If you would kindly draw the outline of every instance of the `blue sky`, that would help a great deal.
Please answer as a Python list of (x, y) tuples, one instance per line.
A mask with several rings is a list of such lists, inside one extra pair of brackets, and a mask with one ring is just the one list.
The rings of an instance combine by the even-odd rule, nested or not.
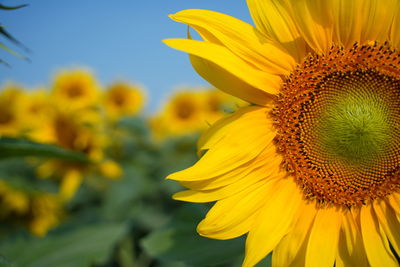
[[(13, 11), (1, 11), (1, 24), (32, 51), (29, 55), (31, 62), (16, 58), (0, 50), (0, 57), (10, 64), (11, 68), (0, 66), (0, 82), (15, 81), (31, 88), (50, 84), (52, 75), (58, 70), (80, 66), (91, 68), (102, 84), (106, 85), (117, 79), (123, 79), (141, 84), (146, 88), (149, 101), (147, 110), (151, 113), (174, 88), (185, 85), (196, 86), (204, 86), (208, 84), (192, 70), (186, 54), (172, 49), (162, 43), (161, 39), (182, 37), (186, 36), (186, 26), (168, 19), (167, 15), (183, 9), (194, 8), (208, 9), (225, 13), (251, 23), (245, 0), (233, 0), (229, 1), (217, 0), (118, 0), (111, 1), (100, 0), (9, 0), (0, 2), (6, 5), (12, 5), (28, 3), (28, 7)], [(21, 52), (21, 50), (10, 44), (16, 51)]]

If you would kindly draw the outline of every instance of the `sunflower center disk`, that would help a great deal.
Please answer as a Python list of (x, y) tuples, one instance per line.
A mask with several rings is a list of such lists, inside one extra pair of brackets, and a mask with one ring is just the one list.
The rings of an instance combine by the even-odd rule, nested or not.
[(314, 199), (321, 203), (329, 203), (349, 206), (362, 204), (387, 195), (400, 188), (400, 147), (399, 143), (400, 134), (398, 130), (400, 122), (400, 55), (387, 45), (380, 46), (376, 44), (372, 46), (355, 46), (348, 50), (335, 47), (325, 56), (311, 56), (296, 69), (286, 81), (274, 113), (278, 134), (276, 139), (278, 148), (283, 153), (284, 159), (283, 165), (294, 177), (308, 199)]
[[(320, 122), (313, 121), (319, 136), (316, 138), (315, 143), (319, 143), (323, 151), (338, 159), (341, 159), (353, 164), (360, 164), (368, 162), (380, 156), (384, 156), (390, 143), (391, 137), (391, 132), (395, 130), (391, 122), (391, 117), (386, 106), (385, 100), (379, 98), (379, 96), (374, 96), (374, 89), (366, 90), (361, 87), (355, 87), (350, 95), (345, 94), (339, 97), (331, 96), (331, 100), (337, 100), (337, 103), (325, 103), (324, 110), (320, 115)], [(337, 78), (344, 82), (349, 78), (343, 77)], [(356, 77), (361, 81), (365, 77)], [(356, 81), (347, 81), (351, 85)], [(358, 95), (355, 92), (361, 91)]]

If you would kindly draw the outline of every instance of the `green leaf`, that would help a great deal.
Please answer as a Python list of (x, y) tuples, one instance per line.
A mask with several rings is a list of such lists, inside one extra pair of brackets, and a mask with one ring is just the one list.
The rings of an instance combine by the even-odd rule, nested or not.
[(32, 238), (25, 240), (21, 238), (11, 242), (4, 243), (0, 248), (3, 254), (10, 262), (16, 266), (33, 267), (53, 266), (62, 267), (67, 267), (71, 266), (78, 267), (87, 267), (94, 263), (99, 264), (104, 263), (110, 256), (115, 244), (125, 233), (126, 230), (123, 224), (109, 224), (103, 223), (86, 226), (82, 226), (78, 229), (58, 233), (54, 233), (42, 239)]
[(158, 259), (165, 261), (179, 261), (190, 265), (199, 266), (220, 266), (227, 263), (241, 262), (244, 250), (244, 240), (240, 238), (229, 240), (215, 240), (209, 239), (199, 236), (195, 229), (200, 220), (203, 216), (205, 210), (200, 210), (200, 205), (188, 205), (183, 209), (167, 227), (153, 232), (148, 236), (142, 240), (141, 244), (148, 254)]
[(19, 157), (31, 156), (40, 157), (45, 157), (58, 158), (72, 161), (85, 162), (89, 162), (88, 158), (84, 154), (67, 150), (53, 145), (37, 143), (23, 139), (11, 138), (6, 138), (2, 137), (4, 138), (0, 138), (0, 158)]
[(2, 49), (11, 54), (17, 57), (24, 58), (25, 58), (25, 57), (11, 49), (7, 47), (7, 46), (0, 42), (0, 49)]
[(15, 38), (7, 31), (5, 29), (4, 25), (0, 25), (0, 34), (1, 34), (10, 41), (16, 45), (20, 47), (26, 51), (26, 52), (30, 52), (30, 50), (26, 47), (19, 41)]
[(24, 4), (16, 6), (6, 6), (2, 4), (0, 4), (0, 9), (5, 10), (14, 10), (22, 8), (28, 6), (28, 4)]

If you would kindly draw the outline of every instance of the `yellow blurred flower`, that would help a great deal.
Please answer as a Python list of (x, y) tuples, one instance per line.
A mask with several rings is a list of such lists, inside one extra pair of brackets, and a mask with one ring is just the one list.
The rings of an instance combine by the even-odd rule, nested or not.
[(100, 173), (106, 177), (112, 179), (116, 179), (120, 178), (123, 172), (119, 164), (114, 161), (110, 160), (106, 160), (106, 161), (100, 163), (98, 167), (99, 167)]
[(75, 70), (65, 70), (60, 72), (55, 76), (52, 87), (52, 94), (57, 104), (70, 109), (76, 109), (88, 107), (94, 105), (98, 101), (99, 93), (99, 86), (97, 81), (94, 76), (90, 71), (81, 69)]
[(87, 163), (79, 163), (53, 159), (50, 159), (42, 163), (37, 169), (37, 173), (40, 178), (46, 178), (53, 177), (59, 179), (60, 183), (60, 194), (64, 200), (71, 198), (79, 187), (85, 175), (95, 167), (97, 163), (101, 162), (104, 157), (104, 149), (107, 145), (108, 141), (107, 136), (105, 136), (101, 118), (97, 112), (90, 109), (85, 109), (77, 111), (72, 111), (64, 112), (55, 108), (50, 124), (50, 136), (46, 136), (44, 140), (51, 140), (52, 143), (69, 150), (85, 154), (91, 162)]
[(47, 234), (48, 231), (56, 226), (60, 223), (63, 216), (62, 203), (58, 197), (54, 195), (46, 193), (42, 193), (36, 195), (32, 197), (31, 202), (31, 210), (30, 219), (28, 223), (28, 227), (31, 233), (37, 236), (41, 237)]
[(16, 84), (9, 83), (3, 86), (0, 95), (0, 136), (15, 136), (19, 134), (21, 123), (22, 125), (22, 119), (18, 111), (18, 104), (24, 93), (22, 87)]
[(80, 168), (68, 168), (64, 173), (64, 174), (61, 181), (59, 193), (60, 197), (64, 200), (67, 201), (72, 198), (82, 183), (83, 177), (82, 169)]
[(6, 183), (0, 179), (0, 218), (5, 218), (13, 214), (15, 215), (24, 214), (29, 210), (29, 197), (21, 191), (16, 190), (11, 187)]
[(54, 107), (51, 114), (43, 121), (42, 127), (47, 130), (40, 135), (35, 135), (35, 141), (47, 143), (52, 143), (60, 146), (66, 149), (84, 153), (92, 160), (100, 160), (103, 156), (102, 150), (106, 142), (106, 137), (103, 130), (103, 121), (99, 113), (91, 109), (69, 110), (63, 110), (59, 107)]
[(61, 200), (55, 195), (47, 193), (38, 192), (30, 193), (14, 188), (3, 180), (0, 180), (0, 220), (8, 223), (21, 224), (29, 229), (31, 233), (37, 236), (43, 236), (52, 228), (59, 224), (63, 216), (63, 208)]
[(151, 130), (151, 134), (153, 139), (157, 141), (161, 141), (166, 138), (167, 138), (169, 134), (168, 127), (162, 117), (161, 114), (156, 114), (158, 115), (153, 116), (148, 119), (148, 125)]
[(235, 111), (238, 107), (247, 105), (247, 102), (244, 101), (214, 89), (205, 88), (203, 89), (197, 89), (181, 90), (172, 95), (161, 112), (149, 119), (149, 124), (155, 139), (161, 140), (164, 138), (171, 136), (179, 136), (197, 133), (208, 128), (210, 124), (225, 116), (227, 113)]
[(52, 132), (51, 121), (55, 112), (53, 104), (48, 92), (44, 89), (37, 89), (25, 94), (21, 99), (18, 111), (20, 115), (23, 119), (23, 123), (21, 126), (23, 133), (31, 139), (36, 140), (47, 143), (53, 141), (52, 137)]
[(118, 119), (124, 116), (136, 115), (140, 112), (145, 102), (143, 90), (139, 87), (131, 84), (127, 82), (120, 81), (115, 83), (108, 87), (107, 91), (104, 92), (103, 101), (106, 114), (109, 118), (114, 119)]
[[(158, 135), (161, 136), (178, 136), (190, 134), (197, 132), (207, 126), (206, 120), (204, 121), (201, 99), (201, 95), (198, 91), (190, 90), (185, 91), (182, 90), (178, 91), (169, 99), (161, 113), (157, 115), (152, 119), (153, 131), (159, 130)], [(153, 125), (158, 123), (160, 125)]]

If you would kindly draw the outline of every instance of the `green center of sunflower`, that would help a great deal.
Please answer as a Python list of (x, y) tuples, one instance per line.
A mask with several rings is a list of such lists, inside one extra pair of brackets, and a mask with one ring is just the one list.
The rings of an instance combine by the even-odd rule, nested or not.
[(387, 195), (400, 190), (400, 117), (400, 54), (386, 44), (381, 46), (376, 45), (355, 46), (348, 50), (335, 46), (326, 55), (309, 57), (293, 72), (284, 85), (273, 114), (276, 120), (277, 135), (276, 142), (278, 149), (283, 155), (283, 166), (291, 174), (302, 189), (306, 198), (322, 203), (328, 203), (348, 206), (359, 205)]
[(390, 124), (385, 104), (376, 97), (369, 95), (351, 95), (340, 101), (321, 116), (321, 126), (319, 133), (322, 145), (326, 151), (343, 159), (356, 164), (365, 162), (384, 154), (387, 146), (390, 142), (391, 138), (389, 133), (393, 130)]

